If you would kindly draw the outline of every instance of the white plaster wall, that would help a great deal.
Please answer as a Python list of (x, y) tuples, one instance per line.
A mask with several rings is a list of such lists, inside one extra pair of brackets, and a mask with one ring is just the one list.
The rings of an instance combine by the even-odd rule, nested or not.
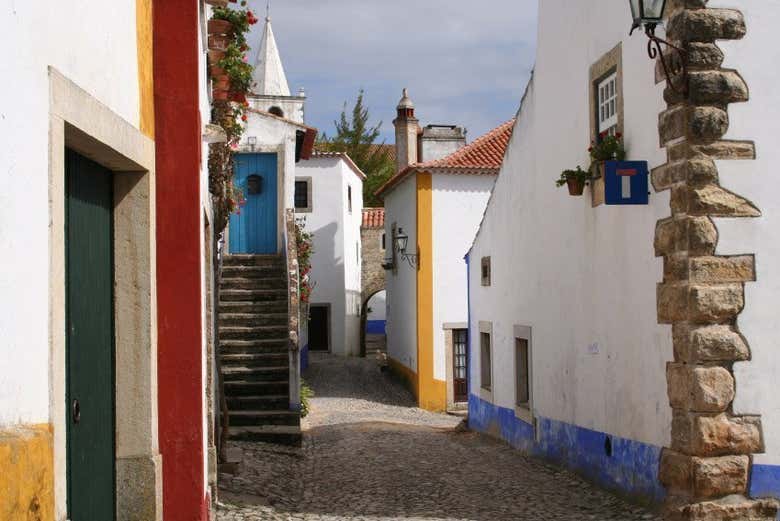
[(49, 195), (48, 176), (49, 90), (48, 67), (53, 67), (134, 126), (139, 124), (138, 66), (136, 48), (136, 2), (126, 0), (111, 2), (88, 1), (77, 4), (51, 1), (33, 2), (9, 0), (0, 7), (0, 46), (11, 51), (0, 62), (0, 74), (7, 80), (0, 83), (0, 135), (3, 139), (0, 155), (0, 175), (4, 188), (0, 193), (0, 248), (4, 252), (0, 282), (0, 426), (19, 422), (44, 423), (49, 421)]
[[(346, 201), (343, 207), (344, 239), (345, 321), (344, 354), (354, 356), (360, 355), (360, 315), (362, 302), (361, 297), (361, 242), (360, 229), (362, 222), (363, 196), (363, 180), (352, 171), (344, 160), (340, 160), (342, 185), (341, 190)], [(352, 208), (351, 212), (346, 203), (348, 187), (351, 187)]]
[[(494, 402), (504, 407), (513, 407), (513, 325), (532, 326), (533, 388), (535, 414), (659, 446), (668, 444), (671, 413), (666, 393), (665, 363), (673, 358), (670, 327), (656, 324), (656, 283), (662, 280), (662, 262), (653, 252), (655, 221), (669, 215), (669, 193), (651, 194), (649, 206), (628, 207), (612, 206), (591, 207), (589, 193), (580, 198), (569, 197), (564, 188), (557, 189), (553, 183), (563, 169), (588, 164), (589, 124), (589, 65), (623, 41), (625, 137), (630, 159), (648, 159), (652, 169), (666, 160), (658, 145), (657, 116), (665, 108), (661, 87), (654, 83), (654, 63), (647, 58), (644, 36), (627, 37), (630, 21), (628, 4), (622, 0), (574, 3), (567, 0), (539, 1), (539, 35), (535, 75), (524, 101), (506, 159), (471, 255), (471, 333), (472, 337), (471, 392), (479, 393), (478, 320), (493, 321)], [(480, 257), (492, 256), (492, 287), (482, 288), (479, 276)]]
[(433, 300), (434, 378), (441, 380), (446, 380), (445, 345), (445, 332), (443, 328), (444, 323), (464, 323), (468, 320), (467, 297), (467, 272), (464, 257), (468, 251), (479, 226), (496, 177), (492, 175), (456, 175), (436, 174), (432, 176), (433, 230)]
[(756, 141), (757, 158), (753, 161), (717, 161), (722, 186), (752, 201), (762, 211), (762, 216), (755, 219), (716, 219), (720, 239), (716, 253), (726, 255), (755, 252), (756, 258), (757, 281), (745, 285), (745, 309), (739, 316), (738, 325), (750, 345), (753, 360), (736, 364), (734, 368), (737, 392), (734, 407), (736, 413), (761, 414), (766, 452), (755, 456), (755, 463), (780, 464), (780, 401), (777, 397), (776, 375), (780, 372), (779, 343), (776, 328), (780, 311), (777, 304), (780, 286), (780, 187), (775, 181), (780, 155), (776, 137), (780, 134), (780, 102), (777, 91), (780, 70), (772, 64), (780, 62), (780, 50), (777, 46), (775, 28), (780, 21), (780, 4), (758, 0), (743, 0), (738, 6), (723, 0), (713, 0), (708, 7), (739, 8), (745, 16), (747, 33), (743, 40), (731, 42), (717, 42), (725, 54), (724, 68), (735, 68), (745, 80), (750, 90), (750, 102), (729, 105), (730, 128), (725, 138)]
[(270, 108), (275, 106), (281, 109), (284, 113), (284, 117), (293, 121), (300, 123), (304, 123), (304, 107), (306, 98), (295, 96), (290, 97), (274, 96), (250, 96), (248, 99), (251, 107), (263, 111), (268, 112)]
[(331, 351), (343, 355), (345, 314), (345, 251), (343, 209), (345, 201), (342, 191), (341, 160), (336, 158), (313, 158), (299, 162), (296, 168), (296, 177), (312, 177), (312, 203), (313, 211), (308, 213), (296, 213), (296, 217), (306, 217), (306, 229), (313, 234), (314, 253), (311, 259), (312, 264), (311, 279), (315, 285), (310, 300), (312, 304), (330, 304)]
[(367, 316), (367, 321), (386, 320), (386, 290), (383, 290), (376, 293), (369, 301), (368, 306), (370, 310)]
[[(396, 261), (396, 272), (386, 270), (387, 318), (386, 324), (388, 356), (417, 372), (417, 360), (416, 279), (417, 271), (399, 257)], [(402, 228), (409, 238), (409, 245), (417, 245), (416, 226), (416, 176), (410, 176), (385, 195), (385, 226), (387, 241), (392, 241), (392, 226), (395, 222), (398, 228)]]

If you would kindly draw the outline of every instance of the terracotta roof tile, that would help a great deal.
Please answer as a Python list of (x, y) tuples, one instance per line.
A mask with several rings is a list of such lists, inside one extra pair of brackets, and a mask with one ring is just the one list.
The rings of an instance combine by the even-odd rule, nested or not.
[(384, 185), (377, 190), (376, 194), (381, 195), (391, 189), (413, 172), (426, 171), (433, 171), (441, 173), (466, 174), (498, 174), (503, 161), (504, 155), (513, 131), (515, 119), (511, 119), (451, 154), (439, 159), (411, 165), (390, 178)]
[(364, 208), (362, 215), (362, 228), (383, 228), (384, 226), (385, 208)]

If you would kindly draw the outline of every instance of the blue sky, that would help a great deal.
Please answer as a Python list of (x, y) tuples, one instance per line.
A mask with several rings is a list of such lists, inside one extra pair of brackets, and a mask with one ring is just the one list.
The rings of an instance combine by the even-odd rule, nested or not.
[[(333, 120), (338, 117), (345, 100), (351, 106), (360, 88), (366, 89), (366, 100), (375, 123), (382, 119), (382, 138), (391, 144), (394, 140), (392, 122), (402, 88), (407, 86), (422, 125), (432, 123), (461, 125), (467, 127), (469, 141), (514, 116), (533, 65), (536, 36), (536, 0), (327, 0), (271, 0), (272, 23), (292, 93), (304, 86), (308, 96), (306, 110), (307, 123), (333, 135)], [(252, 28), (250, 58), (254, 60), (264, 20)], [(250, 0), (250, 5), (261, 20), (265, 14), (265, 0)]]

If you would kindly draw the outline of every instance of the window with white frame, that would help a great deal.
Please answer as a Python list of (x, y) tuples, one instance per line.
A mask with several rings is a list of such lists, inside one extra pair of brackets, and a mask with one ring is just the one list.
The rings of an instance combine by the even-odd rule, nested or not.
[(618, 79), (617, 72), (613, 72), (597, 83), (597, 110), (598, 132), (600, 134), (604, 132), (614, 135), (617, 131), (619, 106), (618, 105), (618, 92), (617, 83)]
[(294, 204), (296, 212), (312, 212), (312, 177), (298, 177), (295, 179), (294, 192)]
[(527, 326), (522, 326), (514, 325), (515, 357), (515, 412), (517, 417), (529, 423), (533, 422), (532, 404), (533, 386), (532, 352), (531, 335), (531, 328)]

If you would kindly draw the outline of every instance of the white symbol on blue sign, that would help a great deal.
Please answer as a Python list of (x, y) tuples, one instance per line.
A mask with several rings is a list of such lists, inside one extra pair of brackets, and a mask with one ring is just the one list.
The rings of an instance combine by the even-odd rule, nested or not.
[(605, 204), (610, 205), (643, 205), (648, 204), (648, 172), (647, 161), (606, 161), (604, 170)]

